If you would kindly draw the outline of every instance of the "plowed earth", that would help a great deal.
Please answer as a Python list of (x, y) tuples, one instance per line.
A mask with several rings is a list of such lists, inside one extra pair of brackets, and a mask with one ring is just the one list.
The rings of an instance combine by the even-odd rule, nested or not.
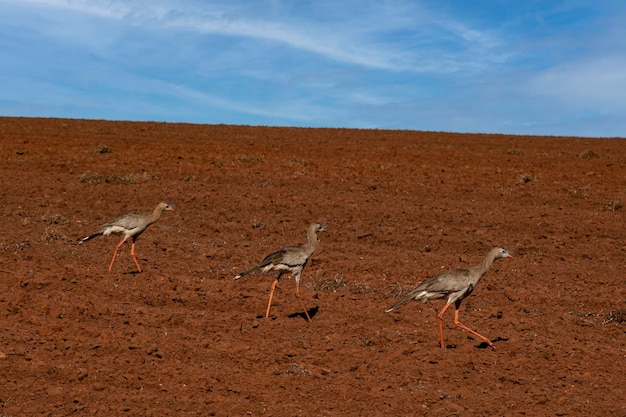
[[(455, 134), (409, 131), (280, 128), (17, 118), (0, 118), (0, 217), (0, 415), (13, 417), (42, 415), (147, 416), (353, 416), (448, 415), (487, 416), (626, 416), (626, 347), (626, 140)], [(436, 315), (443, 303), (408, 303), (388, 314), (383, 310), (422, 281), (446, 268), (473, 266), (495, 245), (511, 250), (515, 258), (498, 261), (460, 308), (460, 321), (496, 342), (494, 350), (453, 324), (453, 310), (445, 313), (446, 351), (439, 347)], [(280, 282), (269, 319), (264, 318), (272, 276), (256, 274), (235, 281), (231, 278), (281, 246), (303, 243), (308, 223), (325, 218), (328, 231), (303, 274), (302, 297), (314, 321), (306, 322), (290, 275)], [(119, 237), (98, 238), (78, 246), (77, 242), (109, 219), (134, 210), (150, 212), (161, 201), (175, 201), (178, 211), (166, 213), (138, 239), (136, 252), (144, 272), (138, 274), (125, 244), (110, 273), (106, 270)]]

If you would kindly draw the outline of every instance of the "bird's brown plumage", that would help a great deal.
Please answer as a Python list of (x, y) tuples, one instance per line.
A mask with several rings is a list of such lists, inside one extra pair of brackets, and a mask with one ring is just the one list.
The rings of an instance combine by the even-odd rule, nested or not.
[(473, 292), (475, 288), (490, 268), (494, 261), (501, 258), (513, 258), (505, 249), (499, 248), (493, 248), (487, 255), (482, 263), (467, 269), (454, 269), (448, 270), (430, 278), (425, 281), (412, 291), (405, 297), (384, 311), (389, 312), (411, 300), (416, 300), (425, 302), (429, 300), (447, 298), (446, 304), (438, 315), (440, 331), (440, 339), (441, 347), (445, 349), (442, 325), (442, 316), (450, 305), (455, 303), (455, 324), (480, 338), (492, 346), (494, 345), (490, 340), (470, 329), (458, 321), (458, 310), (463, 299)]
[(312, 254), (316, 251), (319, 242), (317, 238), (317, 233), (325, 230), (325, 223), (312, 223), (307, 230), (307, 243), (301, 245), (284, 247), (267, 255), (258, 265), (242, 272), (233, 278), (236, 280), (245, 275), (258, 271), (265, 273), (273, 270), (279, 272), (271, 287), (270, 295), (266, 313), (266, 317), (269, 317), (273, 294), (276, 286), (279, 280), (284, 274), (288, 273), (294, 276), (296, 283), (296, 295), (300, 302), (303, 308), (308, 321), (312, 321), (300, 296), (299, 287), (302, 271), (307, 264)]
[(114, 234), (122, 235), (123, 237), (116, 247), (108, 269), (110, 272), (120, 247), (129, 239), (132, 239), (131, 250), (131, 256), (139, 272), (143, 272), (142, 271), (135, 256), (135, 242), (140, 235), (151, 225), (158, 221), (161, 215), (165, 211), (175, 211), (173, 204), (160, 202), (151, 213), (144, 213), (134, 212), (125, 214), (110, 220), (102, 225), (99, 230), (95, 233), (79, 240), (79, 245), (98, 236), (108, 236)]

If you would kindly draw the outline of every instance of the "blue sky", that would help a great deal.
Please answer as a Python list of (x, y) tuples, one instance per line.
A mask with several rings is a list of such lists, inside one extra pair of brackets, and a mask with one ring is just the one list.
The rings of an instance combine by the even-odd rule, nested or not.
[(254, 0), (0, 0), (0, 115), (282, 126), (365, 128), (521, 134), (626, 137), (626, 2), (607, 0), (584, 1), (456, 0)]

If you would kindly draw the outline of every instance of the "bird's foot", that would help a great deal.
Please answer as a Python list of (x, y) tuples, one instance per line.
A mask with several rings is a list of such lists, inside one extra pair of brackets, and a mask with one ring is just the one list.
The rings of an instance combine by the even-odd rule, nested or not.
[(477, 347), (481, 349), (486, 349), (487, 347), (491, 347), (492, 350), (496, 350), (495, 349), (494, 343), (500, 341), (506, 341), (509, 339), (507, 338), (497, 337), (488, 342), (486, 341), (481, 342)]

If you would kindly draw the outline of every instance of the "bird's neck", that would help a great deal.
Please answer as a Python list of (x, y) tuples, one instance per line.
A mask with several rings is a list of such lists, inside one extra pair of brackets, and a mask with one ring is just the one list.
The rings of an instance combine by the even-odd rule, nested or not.
[(305, 251), (310, 255), (314, 253), (317, 248), (319, 242), (317, 238), (316, 232), (314, 227), (310, 227), (307, 233), (307, 242), (304, 246)]
[(497, 255), (497, 251), (493, 250), (488, 253), (488, 254), (482, 263), (472, 268), (474, 270), (482, 277), (490, 268), (495, 260)]
[(152, 213), (149, 218), (149, 223), (151, 224), (157, 221), (160, 217), (163, 211), (161, 206), (159, 203)]

